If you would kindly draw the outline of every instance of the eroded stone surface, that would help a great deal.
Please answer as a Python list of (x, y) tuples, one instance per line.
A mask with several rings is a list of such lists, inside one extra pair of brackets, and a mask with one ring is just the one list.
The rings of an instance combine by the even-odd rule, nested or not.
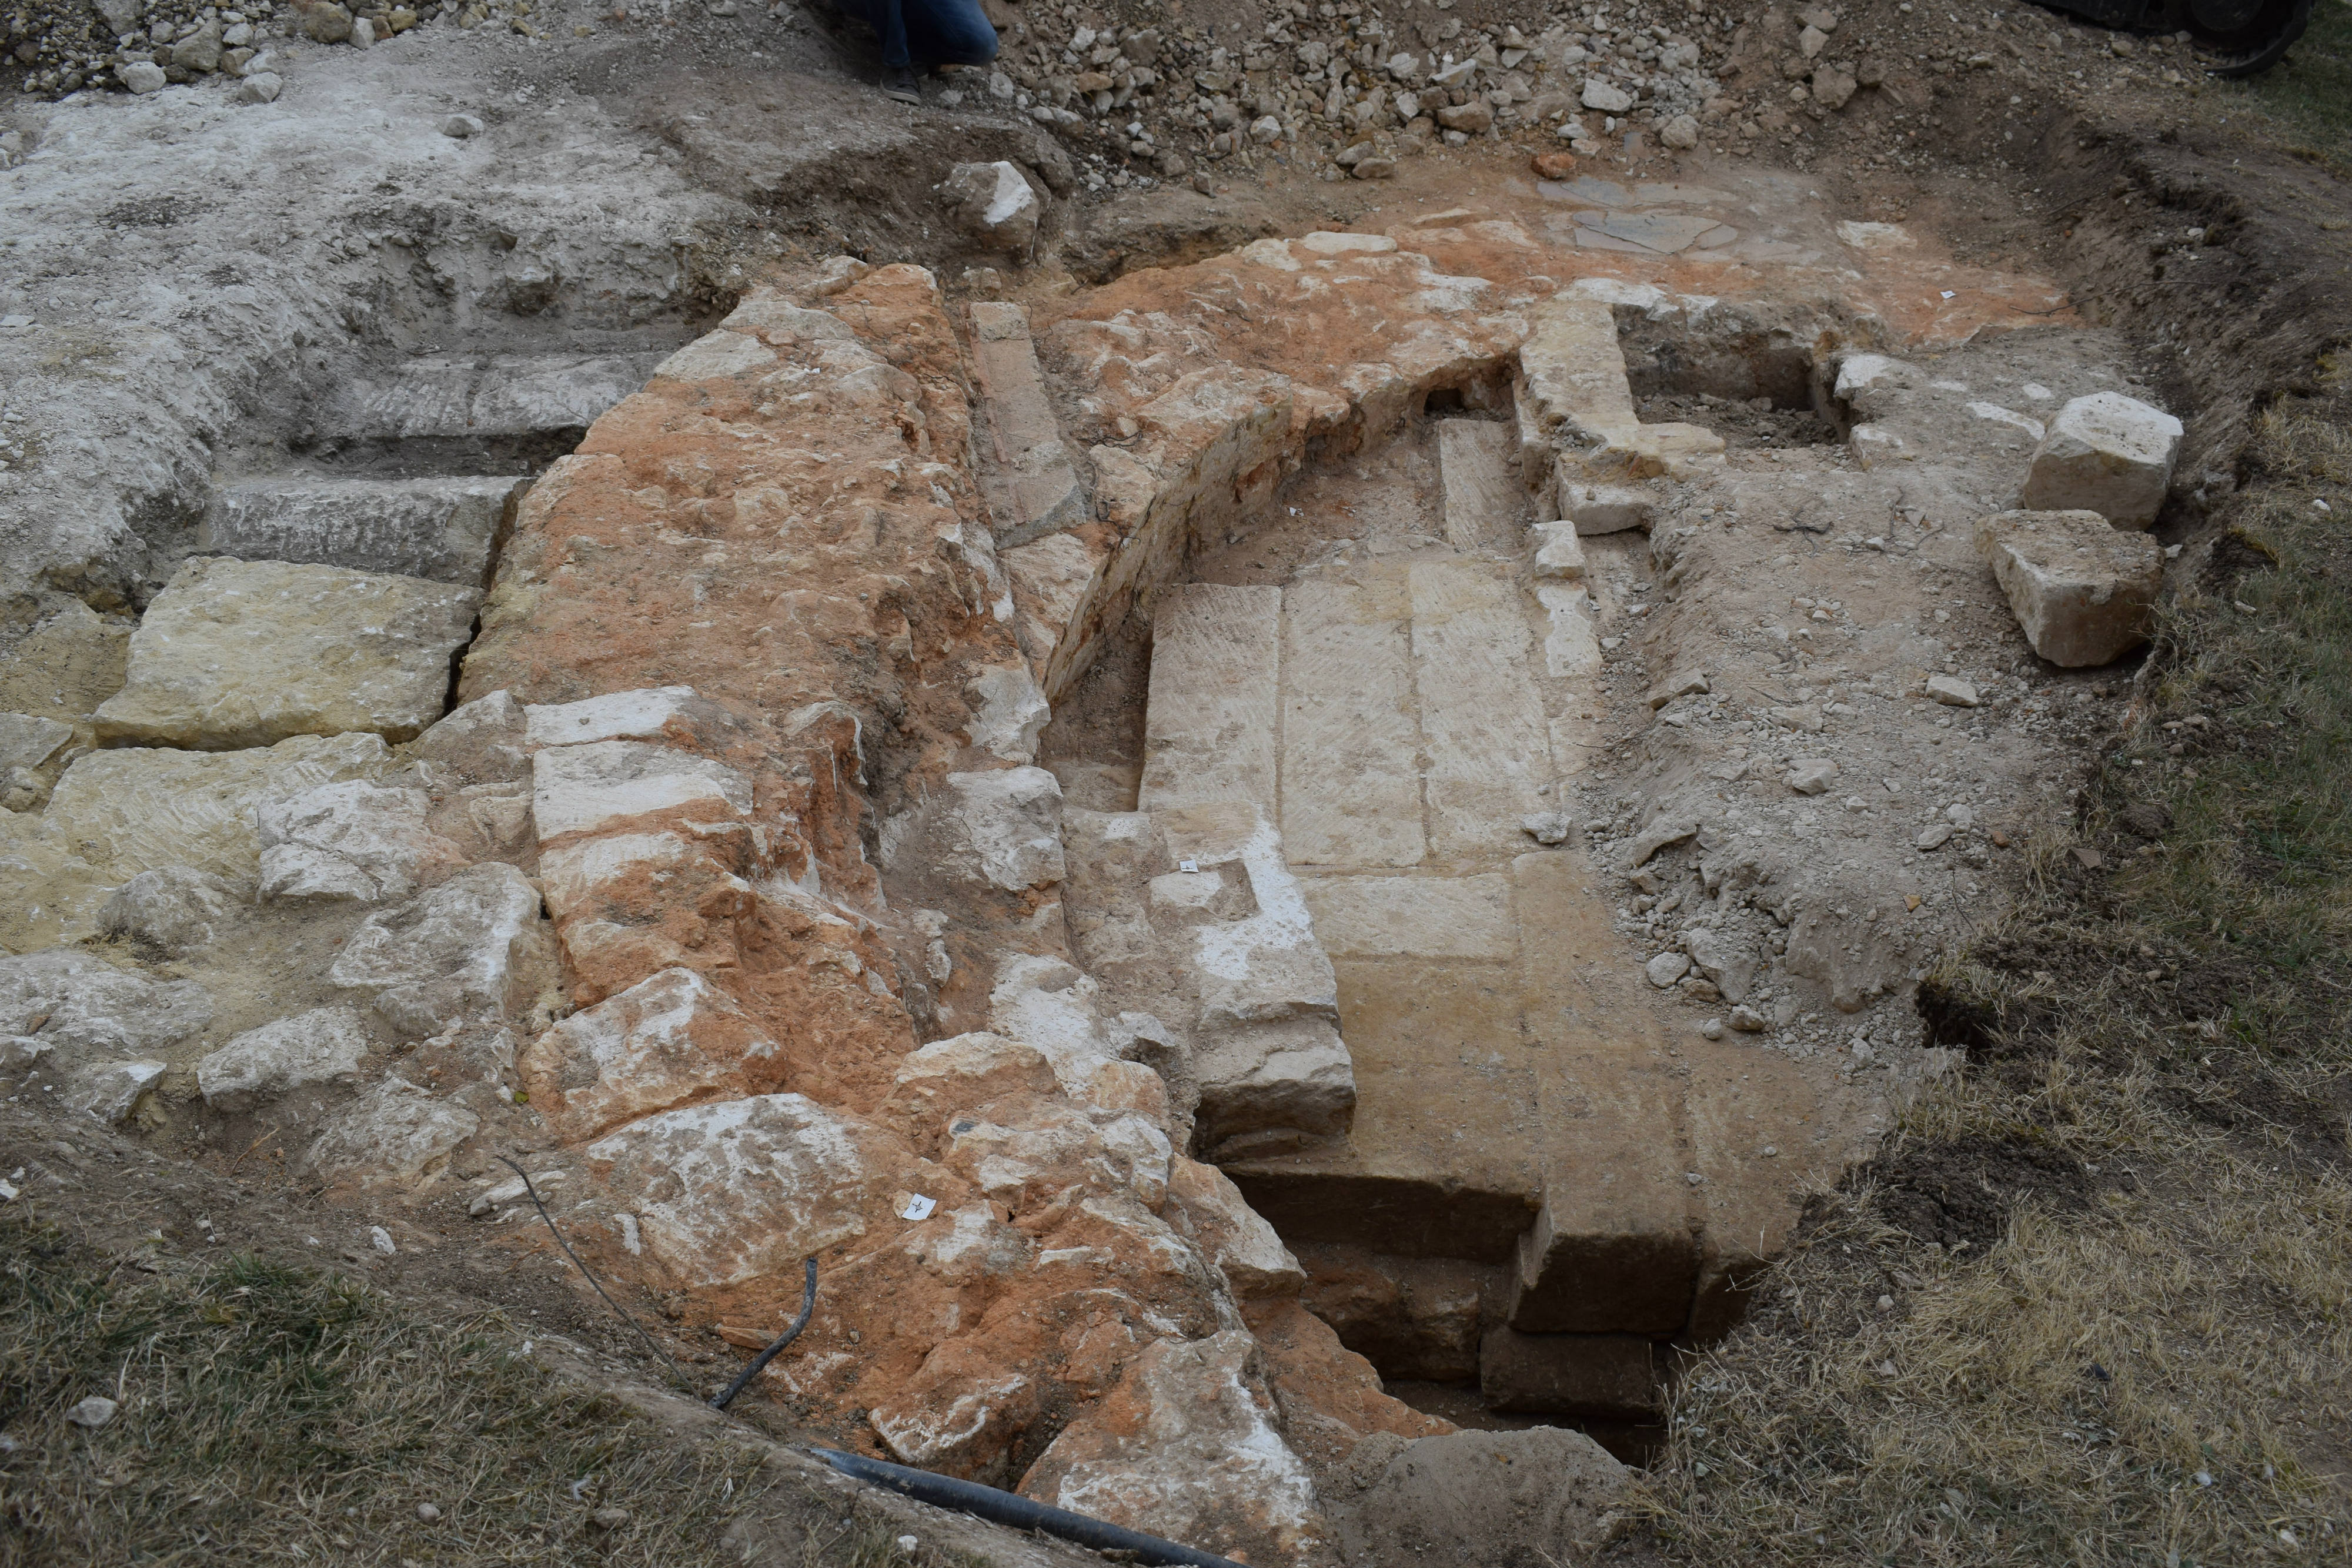
[(374, 480), (257, 481), (232, 486), (220, 495), (198, 538), (199, 551), (256, 561), (303, 562), (452, 583), (479, 590), (487, 585), (492, 546), (524, 481), (506, 476)]
[(516, 1014), (526, 1010), (549, 977), (539, 892), (513, 866), (494, 862), (470, 867), (403, 905), (373, 915), (349, 939), (327, 975), (333, 985), (372, 992), (374, 1010), (393, 1027), (415, 1036), (428, 1035), (468, 1013)]
[(199, 557), (185, 563), (148, 609), (132, 638), (126, 685), (97, 711), (100, 734), (112, 742), (214, 749), (266, 747), (292, 736), (371, 732), (396, 740), (413, 737), (442, 716), (452, 657), (467, 643), (478, 595), (474, 588), (329, 567)]
[(784, 1064), (779, 1046), (740, 1007), (694, 970), (669, 968), (560, 1022), (527, 1047), (518, 1062), (533, 1098), (558, 1136), (571, 1143), (593, 1138), (626, 1121), (695, 1101), (766, 1092), (779, 1087)]
[(2087, 510), (2098, 513), (2119, 528), (2145, 528), (2151, 524), (2163, 503), (2184, 431), (2179, 420), (2168, 413), (2121, 393), (2100, 392), (2069, 401), (2050, 423), (2036, 449), (2017, 504), (2022, 508), (2041, 511)]
[(430, 831), (425, 822), (430, 800), (422, 789), (389, 788), (355, 780), (320, 786), (297, 794), (265, 800), (255, 808), (259, 853), (258, 893), (263, 899), (308, 899), (372, 903), (408, 896), (421, 880), (456, 869), (462, 862), (457, 846)]
[(299, 1089), (320, 1084), (354, 1082), (362, 1061), (373, 1042), (356, 1009), (334, 1006), (288, 1018), (235, 1036), (196, 1065), (197, 1085), (207, 1105), (229, 1113), (250, 1111)]

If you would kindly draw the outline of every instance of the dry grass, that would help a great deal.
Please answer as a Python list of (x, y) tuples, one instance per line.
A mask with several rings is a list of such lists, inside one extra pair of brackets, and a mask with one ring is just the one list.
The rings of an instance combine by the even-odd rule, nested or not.
[[(2180, 595), (2142, 681), (2141, 717), (2097, 780), (2080, 833), (2106, 866), (2087, 873), (2064, 843), (2045, 846), (2027, 904), (1940, 978), (1939, 1000), (1976, 1065), (1912, 1106), (1872, 1176), (1824, 1197), (1801, 1245), (1762, 1285), (1750, 1324), (1692, 1368), (1676, 1399), (1668, 1452), (1643, 1492), (1654, 1545), (1675, 1559), (1713, 1563), (2170, 1564), (2352, 1561), (2352, 1191), (2345, 1161), (2352, 1086), (2352, 389), (2339, 366), (2318, 399), (2273, 411), (2254, 454), (2257, 484), (2234, 502), (2218, 570)], [(2001, 1192), (2007, 1221), (1984, 1245), (1947, 1250), (1895, 1227), (1887, 1183), (1916, 1185), (1964, 1148), (2024, 1149), (2065, 1177), (2031, 1199)], [(2146, 845), (2122, 824), (2158, 804), (2171, 826)]]
[[(608, 1396), (554, 1381), (524, 1353), (522, 1333), (495, 1316), (470, 1322), (437, 1322), (346, 1279), (242, 1258), (151, 1276), (13, 1215), (0, 1224), (0, 1563), (329, 1563), (431, 1568), (496, 1564), (699, 1564), (742, 1560), (723, 1543), (731, 1526), (756, 1516), (769, 1568), (917, 1568), (887, 1528), (781, 1480), (751, 1447), (680, 1441)], [(96, 1432), (68, 1424), (65, 1412), (93, 1393), (119, 1400), (121, 1413)], [(627, 1511), (625, 1522), (601, 1529), (591, 1515), (606, 1507)], [(420, 1502), (440, 1511), (437, 1522), (418, 1519)], [(952, 1560), (926, 1549), (925, 1568)]]

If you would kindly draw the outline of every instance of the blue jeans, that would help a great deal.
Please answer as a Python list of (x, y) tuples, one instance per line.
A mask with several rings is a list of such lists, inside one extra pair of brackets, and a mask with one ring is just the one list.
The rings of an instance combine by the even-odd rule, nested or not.
[(992, 61), (998, 53), (997, 34), (975, 0), (835, 0), (842, 13), (871, 25), (879, 38), (886, 67), (907, 67), (919, 58), (927, 64), (982, 65)]

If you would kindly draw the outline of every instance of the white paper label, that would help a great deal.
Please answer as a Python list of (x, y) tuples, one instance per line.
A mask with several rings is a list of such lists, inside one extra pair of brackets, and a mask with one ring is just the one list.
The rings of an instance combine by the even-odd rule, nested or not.
[(911, 1221), (920, 1221), (929, 1218), (936, 1210), (936, 1199), (926, 1196), (915, 1195), (910, 1197), (901, 1213), (903, 1218)]

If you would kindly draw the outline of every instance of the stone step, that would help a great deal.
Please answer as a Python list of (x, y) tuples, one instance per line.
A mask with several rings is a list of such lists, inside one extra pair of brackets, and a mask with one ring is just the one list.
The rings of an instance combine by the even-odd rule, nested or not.
[(1513, 465), (1515, 434), (1509, 425), (1492, 421), (1455, 419), (1438, 422), (1439, 450), (1444, 495), (1444, 524), (1446, 540), (1458, 549), (1509, 549), (1517, 543), (1525, 497)]
[(488, 584), (493, 548), (529, 480), (509, 476), (465, 476), (386, 480), (305, 477), (251, 480), (222, 490), (198, 534), (197, 552), (242, 559), (329, 565), (483, 588)]
[(1177, 586), (1165, 595), (1154, 614), (1152, 655), (1146, 719), (1145, 759), (1139, 800), (1144, 810), (1247, 800), (1273, 813), (1276, 801), (1281, 590), (1272, 587), (1239, 587), (1198, 583)]
[(1521, 349), (1516, 396), (1522, 465), (1551, 465), (1555, 486), (1661, 476), (1685, 478), (1718, 463), (1725, 443), (1712, 432), (1685, 423), (1643, 424), (1635, 411), (1612, 308), (1600, 298), (1565, 291), (1530, 311), (1530, 331)]
[(383, 375), (350, 382), (331, 402), (319, 434), (346, 440), (405, 440), (436, 438), (505, 438), (555, 434), (584, 429), (620, 401), (639, 390), (667, 356), (663, 351), (593, 355), (428, 357), (413, 360)]
[(1547, 721), (1533, 665), (1533, 641), (1518, 588), (1500, 568), (1459, 559), (1417, 562), (1410, 569), (1413, 652), (1425, 765), (1423, 775), (1432, 849), (1442, 859), (1508, 853), (1521, 843), (1519, 822), (1548, 807), (1537, 789), (1555, 780)]
[(1045, 391), (1024, 308), (1009, 303), (980, 301), (970, 306), (972, 361), (980, 396), (983, 438), (979, 444), (982, 476), (999, 547), (1019, 546), (1087, 520), (1087, 499), (1071, 464)]
[(1309, 580), (1290, 586), (1285, 596), (1281, 731), (1282, 829), (1294, 864), (1339, 868), (1406, 867), (1420, 864), (1426, 852), (1420, 762), (1421, 737), (1414, 696), (1409, 583), (1402, 572), (1365, 573), (1359, 581)]

